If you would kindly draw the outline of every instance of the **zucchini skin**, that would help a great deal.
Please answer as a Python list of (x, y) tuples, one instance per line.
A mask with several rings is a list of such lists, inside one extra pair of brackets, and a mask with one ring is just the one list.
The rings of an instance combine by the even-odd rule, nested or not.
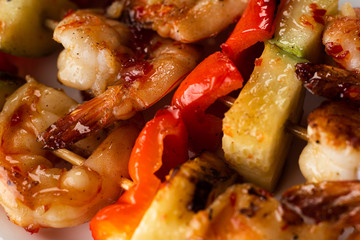
[(300, 81), (298, 81), (295, 72), (295, 64), (306, 60), (298, 58), (267, 42), (264, 51), (261, 57), (257, 60), (260, 64), (256, 66), (249, 80), (240, 93), (234, 104), (225, 115), (223, 122), (223, 148), (226, 161), (246, 180), (254, 183), (270, 191), (274, 189), (279, 176), (292, 139), (292, 135), (285, 131), (285, 125), (288, 120), (295, 122), (299, 120), (305, 92)]
[[(287, 121), (297, 123), (301, 116), (305, 91), (301, 83), (297, 78), (295, 72), (295, 64), (303, 62), (319, 60), (323, 53), (321, 45), (321, 36), (324, 26), (321, 21), (325, 15), (337, 14), (338, 0), (285, 0), (279, 7), (279, 12), (276, 19), (274, 38), (265, 43), (265, 48), (261, 57), (256, 61), (256, 65), (250, 78), (240, 93), (234, 104), (225, 115), (223, 122), (223, 134), (222, 144), (226, 161), (247, 181), (254, 183), (270, 191), (274, 190), (284, 164), (293, 137), (285, 130)], [(317, 11), (321, 12), (321, 19), (317, 19), (314, 15)]]
[(336, 14), (338, 10), (338, 0), (286, 0), (280, 7), (280, 12), (277, 17), (276, 27), (274, 36), (271, 42), (286, 51), (300, 58), (305, 58), (311, 61), (318, 61), (323, 57), (324, 52), (318, 50), (323, 48), (321, 40), (325, 22), (324, 17), (327, 16)]

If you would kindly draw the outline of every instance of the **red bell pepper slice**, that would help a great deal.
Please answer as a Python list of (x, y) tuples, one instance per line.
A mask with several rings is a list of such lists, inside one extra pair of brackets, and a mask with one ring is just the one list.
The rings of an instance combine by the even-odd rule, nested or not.
[(242, 87), (243, 83), (243, 78), (232, 61), (227, 56), (220, 52), (216, 52), (208, 57), (195, 68), (185, 79), (180, 85), (173, 97), (172, 101), (172, 105), (179, 109), (188, 131), (192, 146), (194, 151), (206, 150), (215, 150), (221, 142), (222, 123), (220, 118), (205, 112), (207, 108), (215, 102), (218, 98), (226, 95)]
[(95, 240), (100, 239), (114, 239), (120, 236), (124, 239), (130, 239), (152, 201), (161, 184), (161, 180), (168, 174), (169, 170), (184, 162), (188, 159), (187, 134), (185, 126), (180, 117), (179, 110), (171, 108), (159, 110), (153, 120), (149, 121), (144, 128), (137, 139), (129, 161), (129, 174), (135, 184), (120, 197), (116, 203), (100, 210), (90, 223), (90, 229)]
[(242, 16), (236, 26), (234, 30), (228, 39), (225, 43), (221, 45), (222, 50), (229, 58), (235, 62), (238, 62), (239, 55), (246, 49), (258, 42), (263, 42), (269, 39), (273, 36), (275, 29), (273, 25), (275, 15), (276, 5), (276, 0), (250, 0)]

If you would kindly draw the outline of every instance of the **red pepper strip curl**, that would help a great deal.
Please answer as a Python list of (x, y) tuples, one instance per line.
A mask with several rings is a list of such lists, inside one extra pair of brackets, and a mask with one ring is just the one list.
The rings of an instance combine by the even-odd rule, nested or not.
[(241, 57), (242, 52), (250, 47), (254, 45), (258, 42), (263, 42), (269, 39), (273, 36), (275, 28), (273, 22), (274, 22), (276, 6), (276, 0), (250, 0), (242, 16), (236, 25), (234, 30), (228, 39), (225, 43), (221, 45), (222, 51), (224, 53), (234, 62), (238, 62)]
[(240, 57), (244, 52), (244, 59), (248, 57), (244, 51), (258, 42), (262, 42), (271, 38), (274, 32), (273, 24), (276, 7), (276, 0), (250, 0), (244, 13), (227, 41), (221, 46), (223, 53), (217, 52), (211, 55), (196, 67), (180, 85), (173, 97), (171, 104), (180, 109), (181, 114), (189, 133), (191, 146), (193, 151), (197, 152), (205, 149), (214, 151), (220, 144), (222, 132), (222, 121), (220, 118), (205, 112), (218, 98), (227, 95), (243, 86), (243, 78), (238, 69), (234, 63), (238, 63)]
[(179, 86), (172, 99), (172, 105), (179, 109), (188, 131), (191, 145), (193, 151), (197, 152), (205, 149), (210, 150), (215, 150), (220, 144), (222, 129), (222, 120), (214, 115), (206, 113), (206, 109), (216, 101), (220, 97), (227, 95), (231, 92), (242, 87), (243, 83), (243, 78), (232, 61), (227, 56), (220, 52), (216, 52), (208, 57), (195, 68), (185, 79)]
[(161, 184), (161, 182), (169, 172), (173, 168), (184, 162), (188, 159), (188, 138), (186, 129), (184, 124), (180, 117), (179, 110), (171, 108), (158, 111), (153, 120), (149, 121), (141, 132), (137, 139), (129, 161), (129, 174), (135, 184), (120, 197), (116, 203), (100, 210), (90, 223), (90, 227), (94, 239), (130, 239), (150, 205)]

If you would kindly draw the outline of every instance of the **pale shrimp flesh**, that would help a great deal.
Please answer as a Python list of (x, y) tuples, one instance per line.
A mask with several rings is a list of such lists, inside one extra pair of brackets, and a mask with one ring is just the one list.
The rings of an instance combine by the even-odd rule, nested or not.
[(327, 180), (349, 180), (360, 179), (360, 113), (358, 105), (353, 104), (349, 102), (330, 102), (325, 102), (308, 116), (308, 133), (309, 139), (308, 144), (303, 150), (300, 156), (299, 161), (300, 168), (302, 173), (308, 182), (319, 182)]
[[(62, 92), (40, 84), (28, 78), (28, 82), (11, 95), (5, 104), (0, 116), (0, 202), (11, 221), (31, 232), (36, 232), (42, 227), (53, 227), (58, 228), (74, 226), (89, 221), (98, 210), (116, 200), (123, 190), (120, 185), (121, 176), (128, 177), (127, 164), (131, 150), (139, 130), (130, 126), (126, 126), (112, 134), (98, 148), (90, 157), (81, 164), (74, 166), (57, 157), (50, 152), (43, 149), (42, 144), (37, 141), (37, 136), (61, 116), (67, 113), (77, 103)], [(117, 147), (116, 151), (111, 147)]]
[[(108, 34), (99, 33), (98, 29), (107, 28), (109, 24), (96, 20), (98, 16), (91, 12), (78, 11), (65, 18), (63, 23), (59, 24), (58, 29), (66, 33), (66, 40), (76, 45), (86, 47), (73, 51), (76, 47), (63, 50), (73, 52), (68, 56), (60, 56), (59, 61), (70, 64), (63, 66), (69, 74), (72, 79), (78, 78), (87, 81), (88, 76), (99, 76), (99, 82), (107, 78), (108, 74), (112, 75), (105, 85), (109, 85), (104, 92), (100, 91), (98, 96), (82, 105), (49, 127), (39, 139), (44, 143), (45, 147), (51, 149), (62, 148), (90, 134), (110, 125), (116, 120), (130, 119), (136, 112), (144, 110), (155, 103), (177, 86), (180, 82), (196, 65), (200, 57), (198, 50), (192, 46), (159, 37), (155, 34), (146, 31), (126, 30), (135, 32), (129, 48), (118, 42), (112, 47), (113, 42), (117, 39), (119, 34), (112, 31)], [(114, 68), (104, 66), (104, 77), (102, 71), (94, 70), (93, 65), (86, 65), (90, 55), (98, 56), (99, 61), (103, 61), (103, 56), (109, 56), (109, 61)], [(84, 57), (77, 62), (72, 59), (78, 53)], [(116, 35), (113, 41), (108, 42), (111, 38), (112, 34)], [(94, 24), (100, 24), (100, 27), (93, 28)], [(93, 48), (87, 50), (88, 45), (93, 45)], [(96, 43), (100, 43), (100, 47), (98, 48)], [(74, 69), (75, 75), (71, 76)], [(82, 42), (81, 45), (75, 42)], [(84, 70), (84, 75), (80, 72)], [(82, 38), (85, 33), (86, 37)], [(77, 36), (72, 39), (73, 35)]]
[(130, 2), (131, 15), (134, 21), (142, 23), (145, 27), (147, 26), (158, 32), (159, 36), (168, 37), (185, 43), (194, 42), (216, 35), (228, 26), (236, 21), (245, 10), (248, 0), (180, 0), (135, 0)]
[(70, 14), (61, 21), (54, 30), (54, 39), (63, 45), (65, 49), (60, 54), (58, 58), (58, 78), (64, 85), (81, 90), (90, 90), (94, 95), (98, 95), (106, 90), (107, 86), (114, 83), (119, 77), (119, 73), (122, 69), (124, 64), (134, 53), (127, 47), (130, 43), (131, 35), (129, 27), (118, 21), (107, 18), (101, 13), (94, 10), (80, 10)]
[(342, 67), (350, 71), (360, 73), (360, 15), (358, 9), (354, 9), (349, 6), (345, 5), (343, 8), (342, 14), (327, 19), (326, 25), (323, 33), (323, 37), (322, 41), (325, 46), (325, 50), (328, 55), (330, 55), (335, 62)]
[(359, 191), (360, 182), (330, 182), (317, 185), (313, 184), (307, 184), (298, 186), (285, 192), (280, 202), (273, 198), (271, 194), (264, 190), (249, 184), (239, 184), (231, 186), (210, 205), (206, 210), (200, 211), (194, 216), (190, 223), (187, 239), (201, 240), (202, 239), (239, 239), (250, 240), (254, 239), (263, 240), (291, 239), (306, 240), (336, 240), (342, 235), (344, 228), (350, 228), (359, 224), (359, 202), (360, 198)]

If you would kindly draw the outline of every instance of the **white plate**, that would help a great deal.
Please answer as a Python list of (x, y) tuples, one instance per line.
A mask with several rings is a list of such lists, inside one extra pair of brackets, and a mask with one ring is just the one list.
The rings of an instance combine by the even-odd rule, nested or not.
[[(41, 229), (39, 233), (33, 234), (28, 233), (22, 228), (10, 222), (7, 218), (4, 211), (0, 206), (0, 240), (82, 240), (90, 240), (92, 239), (88, 224), (86, 223), (76, 227), (60, 229)], [(291, 148), (284, 171), (279, 183), (277, 192), (280, 193), (291, 186), (305, 182), (302, 176), (298, 167), (298, 157), (306, 143), (296, 138)], [(25, 71), (33, 76), (39, 81), (55, 87), (64, 87), (57, 82), (56, 77), (56, 55), (51, 56), (43, 59), (33, 60), (36, 63), (24, 67), (24, 71)], [(306, 126), (306, 117), (311, 110), (318, 106), (321, 101), (320, 98), (307, 94), (305, 100), (303, 120), (301, 125)], [(80, 100), (79, 92), (65, 87), (65, 91), (71, 96), (78, 100)], [(360, 7), (360, 2), (357, 0), (348, 0), (352, 5)], [(340, 7), (346, 0), (340, 0)]]

